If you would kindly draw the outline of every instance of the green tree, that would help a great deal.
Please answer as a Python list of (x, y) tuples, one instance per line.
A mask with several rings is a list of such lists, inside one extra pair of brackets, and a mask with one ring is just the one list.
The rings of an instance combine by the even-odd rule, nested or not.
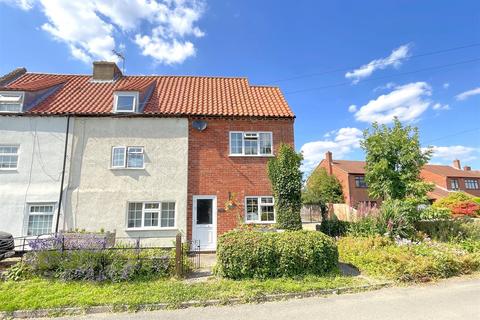
[(303, 203), (308, 204), (319, 205), (322, 213), (322, 219), (326, 219), (327, 207), (327, 203), (343, 203), (344, 199), (341, 185), (336, 176), (328, 174), (324, 167), (315, 169), (308, 179), (302, 195)]
[(385, 125), (380, 125), (376, 122), (372, 124), (372, 130), (367, 129), (364, 133), (364, 140), (360, 143), (366, 154), (366, 169), (365, 179), (368, 185), (369, 194), (372, 198), (391, 199), (399, 199), (412, 198), (425, 201), (427, 192), (433, 189), (433, 185), (425, 182), (420, 178), (420, 173), (421, 169), (429, 160), (431, 156), (432, 150), (422, 151), (419, 140), (418, 128), (410, 126), (403, 126), (396, 116), (392, 128)]
[(281, 229), (290, 230), (298, 230), (302, 229), (300, 213), (302, 203), (301, 199), (302, 177), (302, 173), (300, 169), (301, 162), (303, 158), (301, 154), (296, 153), (292, 147), (283, 143), (279, 149), (278, 155), (269, 161), (267, 170), (272, 187), (275, 200), (277, 226)]

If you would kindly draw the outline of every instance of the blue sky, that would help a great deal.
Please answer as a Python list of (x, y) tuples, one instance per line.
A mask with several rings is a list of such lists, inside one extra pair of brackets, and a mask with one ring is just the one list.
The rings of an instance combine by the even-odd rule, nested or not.
[(279, 85), (297, 117), (295, 126), (296, 148), (304, 152), (306, 171), (322, 159), (325, 150), (333, 150), (334, 158), (362, 159), (363, 155), (358, 145), (361, 133), (373, 120), (388, 123), (394, 114), (420, 128), (422, 144), (435, 146), (435, 155), (431, 162), (449, 164), (455, 158), (480, 170), (480, 1), (473, 1), (305, 1), (196, 1), (150, 1), (94, 0), (76, 1), (44, 0), (0, 0), (0, 74), (24, 65), (30, 71), (58, 73), (91, 73), (91, 60), (116, 58), (110, 53), (113, 48), (126, 53), (126, 74), (158, 74), (247, 76), (252, 84)]

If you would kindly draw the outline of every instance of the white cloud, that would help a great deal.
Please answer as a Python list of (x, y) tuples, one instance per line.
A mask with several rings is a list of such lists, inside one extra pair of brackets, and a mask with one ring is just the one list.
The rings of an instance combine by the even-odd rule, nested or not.
[(368, 77), (374, 73), (377, 70), (385, 69), (390, 66), (397, 68), (401, 65), (403, 61), (409, 57), (409, 52), (411, 48), (411, 44), (405, 44), (393, 50), (391, 54), (387, 57), (373, 60), (367, 64), (363, 65), (357, 69), (348, 72), (344, 75), (347, 79), (351, 79), (354, 84), (358, 83), (361, 80)]
[(432, 107), (433, 110), (450, 110), (450, 106), (447, 104), (441, 105), (443, 104), (437, 103), (435, 103)]
[(455, 159), (459, 159), (462, 161), (469, 161), (477, 159), (477, 155), (479, 150), (475, 148), (459, 145), (452, 146), (432, 146), (433, 151), (432, 158), (436, 163), (440, 163), (449, 164)]
[(444, 89), (448, 89), (450, 85), (450, 83), (444, 83), (443, 86)]
[[(357, 128), (347, 127), (335, 131), (334, 133), (335, 137), (332, 139), (328, 139), (310, 142), (306, 143), (302, 146), (301, 151), (303, 153), (304, 159), (302, 170), (305, 172), (309, 172), (324, 158), (325, 152), (330, 151), (332, 152), (335, 158), (339, 159), (345, 156), (355, 149), (360, 148), (360, 142), (363, 137), (362, 131)], [(329, 136), (333, 134), (330, 132)]]
[(27, 11), (33, 8), (35, 0), (0, 0), (0, 3), (5, 3), (11, 6), (17, 7), (23, 10)]
[[(45, 15), (48, 21), (42, 25), (42, 29), (50, 34), (56, 39), (67, 44), (73, 57), (86, 63), (90, 63), (94, 59), (115, 61), (119, 60), (111, 51), (116, 48), (120, 36), (131, 37), (133, 42), (139, 46), (143, 55), (153, 58), (156, 62), (166, 64), (182, 63), (187, 58), (195, 55), (195, 47), (191, 39), (204, 36), (204, 32), (200, 30), (196, 24), (204, 13), (204, 0), (93, 0), (75, 1), (53, 0), (37, 0), (39, 6)], [(0, 0), (17, 6), (25, 10), (33, 9), (34, 0)]]
[(354, 112), (358, 111), (357, 110), (357, 106), (353, 104), (349, 106), (348, 111), (353, 113)]
[(416, 82), (396, 87), (392, 92), (382, 95), (362, 106), (355, 114), (356, 120), (367, 122), (376, 122), (384, 124), (392, 122), (394, 117), (398, 117), (402, 121), (410, 121), (419, 117), (430, 106), (431, 102), (427, 97), (431, 95), (431, 87), (425, 82)]
[(457, 95), (456, 98), (458, 100), (465, 100), (471, 96), (480, 95), (480, 87), (477, 88), (463, 92)]
[(387, 84), (376, 87), (373, 91), (375, 92), (385, 90), (394, 88), (396, 85), (397, 87), (396, 83), (392, 82), (388, 82)]

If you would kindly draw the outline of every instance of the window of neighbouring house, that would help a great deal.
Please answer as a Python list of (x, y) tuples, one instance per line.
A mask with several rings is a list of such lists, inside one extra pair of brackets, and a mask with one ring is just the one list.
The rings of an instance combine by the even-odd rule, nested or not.
[(453, 190), (459, 190), (459, 184), (458, 179), (451, 179), (450, 182), (450, 189)]
[(273, 197), (268, 196), (266, 197), (246, 197), (245, 204), (245, 219), (247, 223), (271, 223), (275, 222), (275, 218), (274, 201)]
[(0, 92), (0, 112), (21, 112), (23, 107), (24, 93), (22, 92)]
[(128, 204), (127, 229), (155, 228), (175, 228), (175, 202), (132, 202)]
[(10, 145), (0, 145), (0, 170), (12, 170), (17, 169), (18, 165), (18, 152), (19, 148), (18, 146)]
[(112, 148), (111, 165), (112, 168), (141, 169), (145, 168), (144, 167), (144, 148), (137, 146), (128, 147), (124, 146), (117, 146)]
[(53, 220), (54, 214), (54, 204), (30, 204), (28, 207), (28, 218), (27, 235), (32, 236), (36, 236), (41, 235), (48, 234), (52, 233)]
[(465, 188), (468, 189), (479, 189), (478, 180), (476, 179), (465, 179)]
[(267, 156), (273, 154), (272, 145), (272, 132), (230, 132), (230, 155), (255, 156)]
[(115, 92), (114, 95), (114, 111), (117, 112), (136, 112), (138, 108), (137, 109), (138, 103), (138, 92)]
[(368, 187), (364, 176), (355, 176), (355, 186), (358, 188), (366, 188)]

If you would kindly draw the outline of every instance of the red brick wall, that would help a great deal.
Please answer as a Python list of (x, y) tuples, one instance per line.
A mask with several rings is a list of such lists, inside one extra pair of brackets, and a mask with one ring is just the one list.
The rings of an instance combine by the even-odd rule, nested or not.
[[(243, 219), (245, 196), (272, 195), (270, 182), (267, 176), (266, 166), (270, 157), (229, 157), (229, 131), (271, 131), (273, 136), (274, 154), (276, 153), (281, 142), (294, 145), (293, 119), (266, 120), (238, 119), (234, 120), (220, 119), (207, 119), (208, 126), (203, 132), (192, 128), (191, 122), (196, 119), (190, 119), (189, 126), (189, 157), (187, 225), (188, 239), (191, 239), (192, 229), (192, 199), (194, 195), (216, 195), (218, 211), (217, 220), (217, 235), (237, 227), (239, 219)], [(228, 199), (229, 191), (236, 194), (235, 199), (238, 204), (237, 208), (227, 211), (223, 210)]]

